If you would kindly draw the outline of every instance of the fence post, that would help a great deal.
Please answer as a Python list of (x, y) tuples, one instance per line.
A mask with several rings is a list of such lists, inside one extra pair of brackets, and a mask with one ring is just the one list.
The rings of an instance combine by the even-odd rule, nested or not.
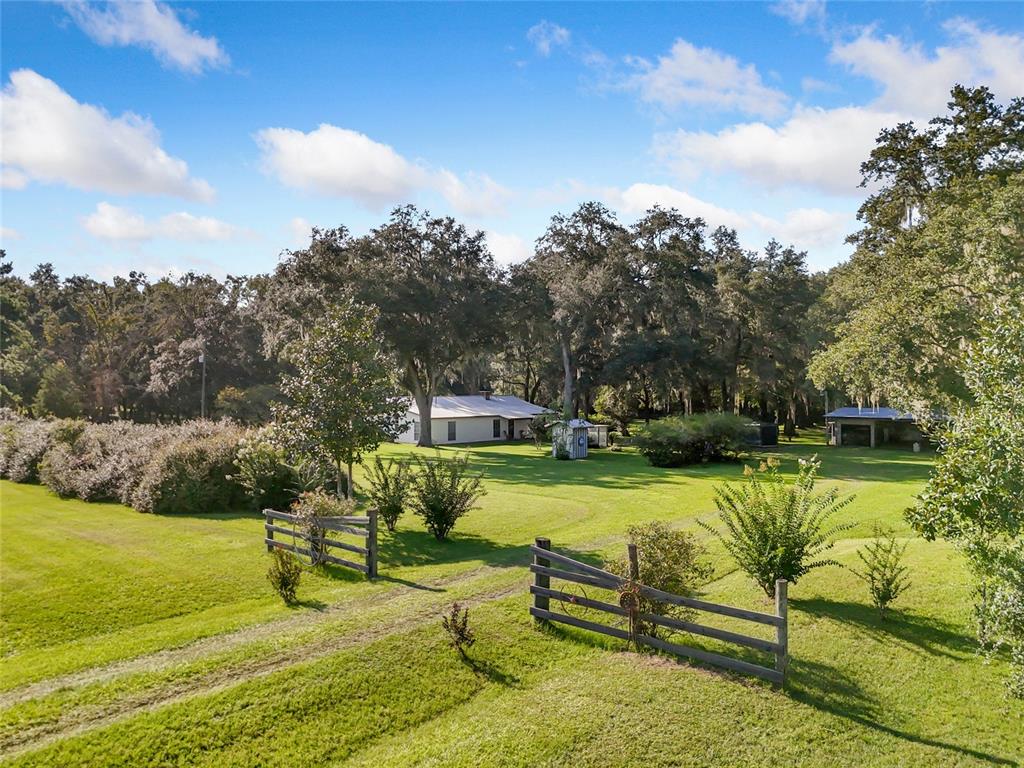
[(267, 515), (268, 510), (264, 509), (265, 527), (265, 537), (270, 540), (266, 544), (268, 553), (274, 550), (274, 545), (271, 543), (274, 539), (274, 532), (267, 527), (267, 526), (271, 525), (271, 519)]
[(788, 626), (787, 583), (786, 579), (777, 579), (775, 593), (776, 607), (776, 614), (782, 621), (776, 628), (776, 642), (779, 647), (775, 655), (775, 663), (776, 669), (782, 676), (784, 685), (789, 660), (788, 653)]
[(630, 571), (630, 580), (638, 583), (640, 578), (639, 572), (638, 555), (636, 544), (631, 543), (627, 545), (627, 547)]
[(368, 578), (373, 579), (377, 577), (378, 546), (377, 541), (378, 526), (377, 517), (377, 509), (373, 506), (368, 513), (369, 520), (368, 527), (366, 563), (368, 570), (367, 574)]
[[(534, 608), (541, 610), (548, 611), (550, 606), (550, 599), (546, 596), (538, 595), (534, 595)], [(539, 574), (534, 574), (534, 586), (541, 588), (550, 588), (550, 576)], [(539, 537), (535, 539), (535, 544), (539, 549), (551, 550), (551, 544), (549, 539), (544, 537)], [(550, 567), (550, 562), (548, 559), (535, 554), (533, 561), (535, 565), (543, 567)]]

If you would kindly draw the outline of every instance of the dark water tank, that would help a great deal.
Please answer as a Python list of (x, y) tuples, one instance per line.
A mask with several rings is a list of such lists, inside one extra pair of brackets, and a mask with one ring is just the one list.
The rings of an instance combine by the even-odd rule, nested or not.
[(779, 428), (778, 424), (770, 423), (753, 422), (748, 425), (747, 440), (748, 444), (761, 447), (774, 446), (778, 446)]

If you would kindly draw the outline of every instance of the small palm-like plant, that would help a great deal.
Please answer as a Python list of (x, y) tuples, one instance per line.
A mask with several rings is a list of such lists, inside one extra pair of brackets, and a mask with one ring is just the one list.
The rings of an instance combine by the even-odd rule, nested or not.
[(787, 484), (778, 472), (779, 462), (774, 458), (762, 463), (756, 472), (747, 466), (744, 473), (748, 481), (741, 486), (726, 484), (715, 488), (715, 503), (725, 530), (721, 532), (705, 522), (700, 525), (720, 539), (739, 567), (748, 574), (769, 597), (774, 597), (776, 580), (783, 579), (793, 583), (812, 569), (828, 565), (840, 565), (834, 560), (820, 556), (834, 545), (832, 538), (835, 534), (852, 527), (852, 523), (828, 526), (829, 517), (852, 502), (853, 497), (839, 498), (837, 489), (833, 488), (815, 494), (814, 487), (820, 464), (816, 456), (802, 461), (795, 483)]
[(907, 576), (908, 569), (901, 563), (907, 544), (899, 545), (892, 530), (885, 530), (876, 525), (874, 540), (856, 553), (864, 565), (863, 571), (854, 570), (855, 574), (867, 583), (873, 603), (879, 612), (880, 618), (884, 620), (888, 605), (899, 597), (911, 585)]

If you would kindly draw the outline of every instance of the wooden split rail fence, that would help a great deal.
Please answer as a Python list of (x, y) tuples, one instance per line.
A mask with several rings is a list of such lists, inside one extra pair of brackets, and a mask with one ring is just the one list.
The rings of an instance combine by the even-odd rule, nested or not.
[[(308, 557), (313, 563), (324, 562), (351, 568), (366, 574), (368, 578), (375, 578), (377, 574), (378, 557), (377, 538), (377, 512), (372, 508), (367, 516), (341, 516), (318, 518), (315, 525), (319, 532), (312, 534), (300, 526), (298, 516), (266, 508), (265, 513), (265, 541), (268, 551), (278, 548)], [(363, 562), (357, 562), (330, 553), (332, 549), (362, 555)], [(327, 537), (331, 532), (356, 537), (362, 540), (362, 545)], [(291, 537), (291, 543), (276, 539), (275, 533)], [(278, 523), (290, 523), (292, 527), (285, 527)]]
[[(636, 545), (629, 545), (631, 580), (551, 551), (549, 539), (539, 537), (531, 548), (533, 562), (530, 568), (535, 578), (529, 592), (534, 596), (530, 614), (539, 620), (556, 622), (618, 638), (705, 663), (756, 676), (784, 686), (788, 662), (787, 583), (780, 579), (776, 584), (776, 613), (771, 614), (718, 604), (665, 592), (640, 583)], [(634, 616), (641, 630), (644, 624), (690, 633), (772, 654), (775, 660), (773, 668), (683, 645), (637, 631), (581, 618), (566, 612), (551, 610), (552, 599), (572, 609), (590, 609), (630, 620), (630, 610), (617, 600), (613, 603), (592, 599), (576, 588), (576, 593), (552, 588), (552, 578), (618, 593), (621, 587), (631, 588), (652, 601), (680, 606), (694, 610), (748, 621), (774, 628), (775, 641), (754, 637), (667, 616), (642, 613)]]

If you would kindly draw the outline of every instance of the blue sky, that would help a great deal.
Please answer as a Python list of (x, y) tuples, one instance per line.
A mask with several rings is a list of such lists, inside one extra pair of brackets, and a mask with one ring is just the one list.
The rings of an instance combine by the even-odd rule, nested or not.
[(941, 111), (953, 82), (990, 85), (1001, 101), (1024, 94), (1024, 13), (1019, 3), (830, 3), (794, 0), (779, 3), (599, 4), (509, 4), (159, 3), (150, 0), (128, 4), (2, 3), (2, 241), (21, 275), (47, 260), (63, 274), (84, 273), (104, 279), (138, 268), (153, 277), (197, 269), (221, 276), (271, 270), (283, 249), (302, 246), (310, 225), (348, 227), (358, 234), (383, 221), (392, 206), (409, 201), (484, 230), (500, 263), (524, 259), (552, 215), (588, 199), (602, 200), (627, 223), (655, 202), (738, 229), (746, 246), (757, 248), (773, 237), (807, 250), (812, 268), (824, 268), (842, 261), (860, 198), (857, 169), (880, 128), (904, 119), (925, 120)]

